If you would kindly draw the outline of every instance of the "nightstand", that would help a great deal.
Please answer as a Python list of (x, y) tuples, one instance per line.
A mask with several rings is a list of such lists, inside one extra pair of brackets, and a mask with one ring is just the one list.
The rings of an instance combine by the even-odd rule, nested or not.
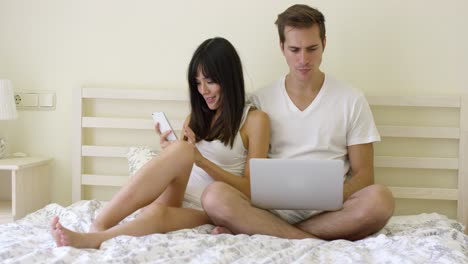
[(8, 158), (0, 159), (0, 224), (4, 223), (8, 223), (16, 220), (47, 205), (50, 201), (49, 165), (52, 159), (35, 157), (24, 157), (20, 158)]

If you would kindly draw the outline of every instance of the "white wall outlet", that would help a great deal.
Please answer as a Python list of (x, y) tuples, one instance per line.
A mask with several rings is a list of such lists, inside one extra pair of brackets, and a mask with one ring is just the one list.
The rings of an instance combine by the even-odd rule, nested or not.
[(18, 110), (55, 110), (56, 100), (55, 92), (51, 91), (24, 91), (15, 93), (15, 101)]
[(21, 96), (20, 104), (17, 106), (24, 107), (37, 107), (38, 105), (39, 99), (38, 94), (34, 93), (22, 93)]

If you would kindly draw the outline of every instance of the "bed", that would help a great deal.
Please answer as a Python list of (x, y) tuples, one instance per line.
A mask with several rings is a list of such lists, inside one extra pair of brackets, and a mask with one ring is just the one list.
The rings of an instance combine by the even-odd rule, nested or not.
[[(210, 235), (213, 226), (209, 225), (162, 234), (155, 234), (142, 237), (121, 236), (102, 243), (101, 250), (85, 249), (76, 249), (68, 247), (57, 248), (48, 232), (48, 225), (52, 216), (58, 215), (64, 225), (74, 230), (85, 232), (105, 203), (128, 179), (128, 152), (136, 147), (148, 146), (158, 152), (158, 140), (153, 131), (150, 113), (154, 111), (165, 111), (175, 130), (180, 129), (188, 109), (188, 96), (185, 91), (85, 88), (75, 89), (74, 120), (72, 195), (74, 203), (68, 207), (51, 204), (13, 223), (0, 225), (0, 261), (7, 263), (248, 263), (468, 263), (468, 238), (465, 227), (468, 223), (468, 96), (368, 96), (383, 142), (375, 144), (376, 181), (388, 185), (397, 199), (395, 215), (381, 231), (365, 239), (354, 242), (339, 240), (329, 242), (315, 239), (290, 240), (261, 235)], [(136, 216), (132, 215), (122, 221), (129, 221)]]

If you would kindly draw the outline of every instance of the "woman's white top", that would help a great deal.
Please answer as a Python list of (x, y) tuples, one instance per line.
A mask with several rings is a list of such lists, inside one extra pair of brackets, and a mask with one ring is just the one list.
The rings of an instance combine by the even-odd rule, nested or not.
[[(219, 140), (208, 141), (202, 140), (195, 144), (203, 156), (223, 169), (235, 175), (243, 176), (244, 172), (247, 155), (247, 150), (244, 146), (240, 133), (240, 129), (244, 124), (251, 106), (252, 105), (246, 105), (244, 109), (239, 130), (235, 137), (232, 149), (229, 144), (227, 146)], [(186, 192), (192, 196), (200, 198), (203, 191), (210, 183), (214, 182), (214, 179), (198, 166), (194, 165), (193, 166)]]

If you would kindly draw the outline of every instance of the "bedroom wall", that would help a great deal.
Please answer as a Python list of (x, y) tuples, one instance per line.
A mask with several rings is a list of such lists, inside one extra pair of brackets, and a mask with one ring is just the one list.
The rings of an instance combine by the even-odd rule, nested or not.
[(468, 23), (468, 2), (463, 0), (439, 1), (414, 0), (410, 1), (377, 1), (367, 0), (345, 1), (280, 1), (258, 0), (221, 1), (209, 0), (194, 1), (112, 0), (77, 0), (0, 0), (0, 78), (12, 79), (16, 90), (52, 90), (56, 92), (57, 106), (55, 111), (20, 111), (18, 120), (9, 122), (7, 126), (0, 120), (0, 133), (7, 134), (13, 151), (21, 151), (33, 155), (51, 156), (55, 160), (52, 171), (52, 200), (66, 206), (71, 202), (71, 117), (72, 88), (81, 86), (126, 87), (161, 89), (186, 89), (185, 73), (190, 56), (198, 44), (208, 37), (221, 36), (228, 38), (236, 47), (243, 61), (248, 90), (252, 91), (273, 81), (288, 70), (279, 49), (276, 30), (273, 23), (277, 15), (293, 3), (307, 3), (320, 9), (326, 15), (328, 40), (322, 69), (373, 95), (424, 94), (449, 94), (468, 93), (468, 32), (465, 27)]

